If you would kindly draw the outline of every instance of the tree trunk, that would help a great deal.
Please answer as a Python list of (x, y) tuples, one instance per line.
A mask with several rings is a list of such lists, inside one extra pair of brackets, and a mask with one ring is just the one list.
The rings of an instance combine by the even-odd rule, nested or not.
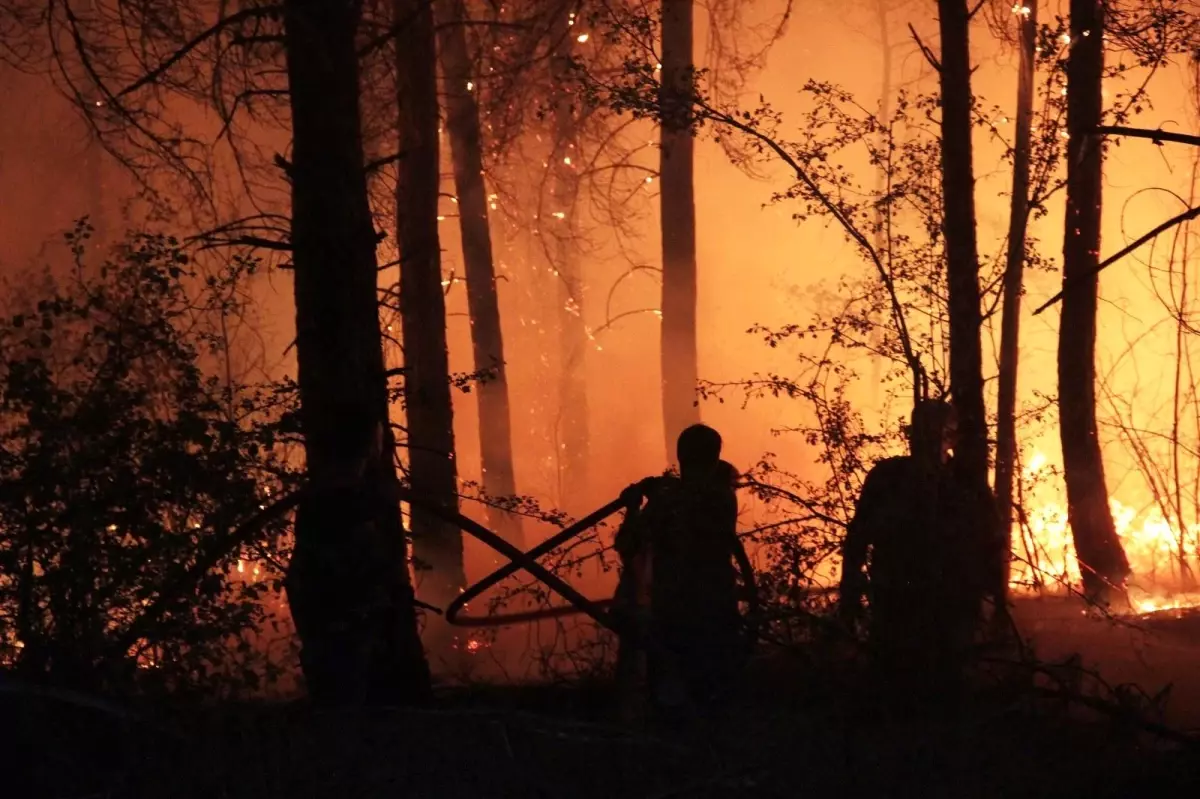
[(405, 702), (421, 700), (429, 693), (429, 675), (417, 631), (411, 586), (408, 578), (404, 533), (398, 507), (384, 499), (395, 476), (377, 299), (375, 237), (367, 195), (358, 104), (359, 90), (355, 35), (359, 16), (357, 3), (320, 0), (287, 0), (284, 5), (285, 42), (292, 117), (292, 233), (298, 374), (307, 472), (314, 491), (302, 501), (297, 514), (294, 552), (287, 579), (288, 598), (302, 646), (302, 664), (311, 697), (321, 703)]
[(106, 185), (104, 161), (106, 154), (98, 138), (89, 130), (84, 156), (85, 162), (85, 177), (87, 212), (92, 229), (91, 246), (103, 256), (104, 249), (109, 244), (110, 234), (107, 213), (108, 194)]
[[(475, 78), (468, 51), (465, 24), (467, 17), (463, 0), (436, 0), (446, 101), (446, 125), (449, 136), (458, 206), (475, 369), (490, 373), (478, 388), (479, 418), (483, 488), (494, 497), (514, 496), (515, 487), (509, 399), (500, 315), (488, 217), (488, 203), (483, 171), (482, 149), (483, 145), (478, 106), (472, 90)], [(489, 523), (512, 542), (521, 545), (521, 530), (518, 518), (495, 508), (489, 508)]]
[[(397, 237), (400, 256), (400, 300), (404, 354), (404, 392), (406, 409), (410, 483), (414, 492), (449, 510), (458, 511), (458, 493), (444, 295), (438, 225), (440, 178), (439, 115), (435, 32), (431, 7), (423, 0), (396, 0), (394, 19), (408, 21), (399, 29), (396, 46), (397, 57), (400, 158), (396, 191)], [(419, 581), (424, 600), (445, 607), (466, 585), (461, 531), (420, 509), (411, 508), (414, 558), (425, 571)]]
[(694, 142), (690, 125), (693, 76), (693, 0), (662, 0), (662, 67), (660, 105), (662, 111), (660, 173), (660, 205), (662, 249), (661, 354), (663, 418), (668, 460), (675, 461), (675, 442), (681, 430), (701, 420), (695, 397), (698, 376), (696, 331), (697, 299), (697, 267), (694, 194)]
[(587, 487), (589, 456), (589, 415), (586, 379), (586, 365), (589, 341), (584, 315), (584, 286), (580, 267), (576, 215), (578, 195), (578, 166), (577, 129), (573, 95), (569, 88), (569, 68), (572, 40), (567, 16), (559, 14), (552, 34), (558, 48), (554, 66), (555, 84), (560, 88), (555, 103), (555, 140), (557, 145), (552, 162), (554, 212), (565, 214), (562, 220), (553, 224), (552, 257), (557, 279), (560, 369), (558, 394), (559, 406), (555, 440), (557, 447), (559, 505), (572, 512), (583, 509), (578, 506)]
[[(880, 81), (880, 96), (877, 108), (877, 119), (880, 125), (877, 147), (880, 153), (886, 152), (892, 137), (890, 124), (893, 62), (888, 11), (890, 0), (876, 0), (876, 16), (880, 37), (880, 50), (882, 57)], [(890, 159), (881, 159), (876, 168), (876, 195), (878, 199), (874, 208), (874, 225), (873, 246), (882, 259), (888, 260), (885, 252), (890, 250), (891, 242), (889, 222), (891, 214), (890, 198), (886, 196), (890, 189), (891, 177), (889, 173), (891, 168)], [(875, 386), (883, 383), (884, 358), (876, 357), (871, 360), (870, 379)], [(873, 344), (880, 348), (886, 336), (886, 328), (881, 324), (872, 333)], [(876, 398), (877, 408), (881, 413), (886, 406), (886, 397), (881, 393)]]
[(964, 519), (962, 532), (971, 557), (970, 568), (978, 570), (979, 582), (973, 586), (981, 591), (985, 575), (995, 574), (992, 563), (998, 556), (993, 502), (988, 484), (988, 434), (983, 393), (979, 275), (976, 240), (972, 135), (968, 0), (938, 0), (941, 41), (942, 154), (945, 245), (949, 296), (950, 380), (954, 406), (958, 416), (959, 438), (955, 454), (956, 481), (964, 497), (970, 497), (971, 519)]
[(1098, 263), (1101, 233), (1102, 139), (1089, 135), (1101, 122), (1102, 109), (1103, 35), (1103, 5), (1101, 0), (1070, 0), (1070, 53), (1067, 66), (1067, 194), (1063, 280), (1072, 290), (1063, 294), (1058, 353), (1060, 428), (1069, 517), (1086, 596), (1102, 601), (1123, 597), (1123, 587), (1130, 568), (1116, 531), (1109, 505), (1095, 411), (1095, 346), (1099, 280), (1093, 271)]
[(1012, 190), (1006, 267), (1003, 286), (1003, 302), (998, 376), (997, 443), (995, 484), (998, 506), (999, 531), (1004, 537), (1005, 545), (999, 572), (996, 576), (998, 595), (1006, 595), (1011, 559), (1015, 468), (1017, 451), (1016, 428), (1016, 401), (1018, 377), (1020, 312), (1029, 208), (1029, 189), (1034, 86), (1038, 21), (1038, 0), (1028, 0), (1029, 14), (1019, 16), (1019, 66)]

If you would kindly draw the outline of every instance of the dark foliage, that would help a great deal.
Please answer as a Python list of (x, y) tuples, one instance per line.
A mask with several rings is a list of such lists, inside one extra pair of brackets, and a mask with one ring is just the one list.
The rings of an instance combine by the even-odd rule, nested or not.
[[(240, 262), (220, 276), (200, 281), (176, 240), (155, 234), (135, 237), (104, 265), (92, 269), (83, 259), (89, 229), (81, 223), (67, 238), (76, 259), (69, 279), (45, 273), (43, 285), (0, 323), (0, 492), (0, 659), (26, 676), (89, 688), (186, 687), (257, 683), (249, 632), (264, 621), (264, 600), (284, 523), (277, 519), (246, 542), (232, 539), (233, 532), (287, 477), (267, 410), (273, 397), (228, 386), (205, 374), (204, 359), (221, 351), (222, 340), (205, 329), (205, 315), (225, 284), (255, 266)], [(244, 568), (252, 550), (261, 564)]]

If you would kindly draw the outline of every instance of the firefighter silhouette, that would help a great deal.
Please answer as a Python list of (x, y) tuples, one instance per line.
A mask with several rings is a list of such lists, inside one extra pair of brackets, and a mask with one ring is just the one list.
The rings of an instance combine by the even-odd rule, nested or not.
[[(738, 606), (739, 595), (734, 564), (735, 559), (745, 575), (751, 574), (748, 558), (736, 534), (737, 502), (735, 490), (736, 469), (720, 459), (722, 440), (716, 429), (696, 424), (681, 433), (676, 447), (680, 473), (647, 478), (624, 491), (627, 513), (615, 545), (624, 565), (616, 599), (637, 631), (652, 643), (646, 655), (646, 670), (654, 705), (668, 711), (710, 702), (730, 685), (745, 655), (745, 643)], [(640, 647), (625, 642), (618, 666), (621, 680), (632, 680)]]
[(952, 451), (957, 437), (957, 420), (952, 406), (940, 400), (921, 400), (914, 409), (909, 434), (910, 454), (881, 460), (868, 473), (844, 541), (839, 606), (841, 619), (851, 626), (861, 620), (863, 598), (867, 599), (867, 639), (877, 675), (894, 694), (916, 701), (943, 699), (954, 695), (960, 687), (965, 659), (979, 616), (978, 587), (974, 577), (980, 566), (971, 546), (972, 509), (955, 473)]

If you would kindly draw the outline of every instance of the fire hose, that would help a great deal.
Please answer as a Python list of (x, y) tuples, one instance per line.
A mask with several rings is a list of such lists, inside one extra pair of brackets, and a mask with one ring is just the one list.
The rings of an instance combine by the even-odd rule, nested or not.
[[(493, 531), (457, 511), (446, 508), (414, 494), (409, 487), (393, 482), (390, 497), (397, 502), (405, 502), (457, 527), (498, 553), (508, 558), (509, 562), (469, 587), (452, 602), (444, 614), (449, 623), (458, 626), (483, 627), (523, 623), (584, 613), (602, 626), (619, 634), (628, 633), (628, 625), (622, 624), (610, 610), (612, 599), (595, 600), (585, 596), (568, 583), (538, 562), (539, 558), (627, 507), (625, 499), (615, 499), (526, 552), (518, 548)], [(467, 604), (506, 578), (523, 569), (569, 603), (565, 606), (498, 615), (462, 616)], [(313, 485), (306, 485), (271, 504), (234, 530), (225, 540), (225, 544), (234, 544), (248, 539), (272, 519), (293, 508), (314, 491)], [(218, 560), (210, 552), (208, 557), (199, 558), (184, 580), (198, 569), (202, 574)], [(755, 602), (753, 595), (754, 575), (743, 570), (744, 585), (751, 589), (752, 615)]]
[[(592, 600), (577, 594), (573, 597), (557, 589), (545, 576), (559, 579), (537, 562), (539, 558), (603, 521), (627, 506), (623, 500), (617, 499), (607, 504), (526, 552), (517, 550), (497, 535), (477, 525), (491, 537), (498, 540), (517, 553), (516, 556), (479, 536), (478, 531), (466, 528), (464, 530), (510, 558), (509, 562), (469, 587), (449, 605), (445, 613), (448, 623), (458, 626), (499, 626), (585, 613), (606, 627), (613, 629), (607, 610), (612, 600)], [(468, 604), (489, 589), (520, 570), (527, 571), (568, 600), (571, 606), (499, 615), (477, 616), (461, 616)]]
[[(509, 562), (469, 587), (447, 607), (445, 617), (451, 625), (477, 627), (501, 626), (569, 616), (584, 613), (606, 628), (620, 634), (631, 634), (630, 626), (611, 612), (613, 599), (596, 600), (585, 597), (540, 564), (538, 559), (628, 506), (624, 499), (618, 498), (596, 510), (530, 550), (523, 552), (483, 526), (459, 514), (441, 509), (428, 508), (446, 521), (456, 524), (466, 532), (509, 558)], [(514, 613), (479, 616), (462, 616), (469, 603), (500, 582), (521, 570), (528, 572), (568, 601), (570, 605)], [(743, 584), (747, 587), (751, 613), (747, 617), (747, 645), (752, 645), (759, 638), (754, 573), (743, 570)]]

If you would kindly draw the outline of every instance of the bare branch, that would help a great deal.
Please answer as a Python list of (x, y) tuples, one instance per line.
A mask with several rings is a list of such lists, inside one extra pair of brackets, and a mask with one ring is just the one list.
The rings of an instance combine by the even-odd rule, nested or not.
[(1187, 222), (1200, 216), (1200, 206), (1190, 209), (1170, 219), (1156, 227), (1107, 259), (1088, 272), (1080, 275), (1078, 280), (1068, 282), (1064, 285), (1063, 289), (1034, 311), (1035, 316), (1062, 300), (1065, 294), (1096, 275), (1101, 271), (1124, 257), (1146, 243), (1174, 227)]
[(162, 63), (125, 88), (115, 93), (117, 98), (123, 97), (155, 82), (198, 47), (213, 37), (218, 35), (228, 27), (246, 20), (282, 13), (282, 6), (273, 5), (242, 10), (222, 19), (184, 44)]
[(1096, 129), (1095, 135), (1102, 136), (1117, 136), (1149, 139), (1154, 143), (1160, 145), (1164, 142), (1171, 142), (1196, 146), (1200, 146), (1200, 136), (1196, 135), (1166, 132), (1160, 129), (1151, 130), (1124, 126), (1101, 126)]
[(941, 64), (933, 52), (923, 41), (911, 23), (909, 23), (908, 28), (915, 42), (928, 62), (936, 71), (941, 72)]

